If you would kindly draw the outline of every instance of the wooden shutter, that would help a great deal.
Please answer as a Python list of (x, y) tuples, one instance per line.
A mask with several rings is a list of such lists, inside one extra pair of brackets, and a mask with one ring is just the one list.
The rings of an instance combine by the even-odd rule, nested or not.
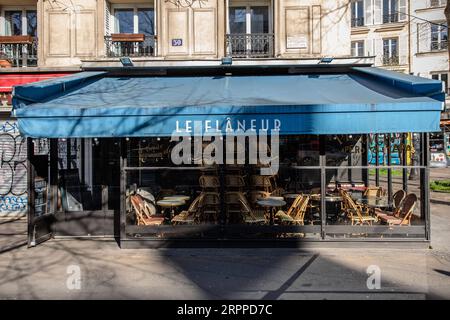
[(403, 21), (407, 20), (407, 0), (399, 0), (399, 21)]
[(364, 0), (364, 11), (365, 25), (372, 25), (373, 23), (373, 0)]
[(429, 52), (431, 48), (431, 24), (427, 22), (423, 23), (421, 23), (417, 24), (417, 52), (420, 53)]
[(373, 4), (374, 8), (373, 14), (374, 16), (373, 18), (374, 24), (381, 24), (383, 20), (382, 18), (383, 13), (382, 6), (382, 0), (373, 0), (374, 6)]

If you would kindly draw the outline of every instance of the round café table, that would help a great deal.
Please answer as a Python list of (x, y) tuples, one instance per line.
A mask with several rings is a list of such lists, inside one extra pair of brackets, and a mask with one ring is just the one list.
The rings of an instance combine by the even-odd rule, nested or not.
[(178, 200), (185, 201), (185, 202), (189, 200), (190, 198), (189, 196), (185, 195), (174, 195), (170, 196), (167, 196), (163, 197), (162, 201), (163, 200)]
[(257, 204), (260, 206), (265, 207), (270, 209), (270, 224), (273, 224), (274, 220), (274, 211), (278, 208), (280, 208), (286, 205), (286, 202), (283, 200), (267, 198), (265, 198), (257, 201)]
[(175, 208), (181, 206), (185, 204), (185, 202), (184, 200), (176, 199), (163, 199), (156, 202), (157, 205), (165, 209), (169, 209), (170, 207), (170, 214), (169, 219), (170, 221), (175, 214)]
[(283, 195), (284, 199), (295, 199), (302, 194), (296, 193), (288, 193)]

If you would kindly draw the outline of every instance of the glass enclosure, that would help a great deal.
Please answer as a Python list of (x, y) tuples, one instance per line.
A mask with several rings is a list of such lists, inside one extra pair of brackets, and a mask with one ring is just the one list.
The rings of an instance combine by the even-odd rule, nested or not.
[[(193, 138), (189, 146), (192, 156), (181, 165), (173, 162), (173, 154), (177, 152), (177, 144), (168, 137), (133, 138), (123, 139), (123, 187), (125, 234), (127, 239), (215, 238), (226, 239), (275, 239), (279, 240), (298, 239), (324, 240), (331, 239), (424, 239), (428, 237), (428, 193), (427, 148), (421, 147), (428, 142), (425, 134), (371, 134), (367, 135), (292, 135), (280, 136), (276, 153), (269, 149), (271, 145), (268, 140), (267, 156), (277, 159), (278, 167), (270, 175), (262, 174), (262, 169), (268, 164), (249, 159), (251, 142), (247, 139), (234, 149), (225, 163), (207, 163), (201, 158), (213, 143), (209, 141), (202, 141), (199, 151)], [(234, 137), (224, 137), (214, 142), (222, 144), (227, 153), (227, 141)]]

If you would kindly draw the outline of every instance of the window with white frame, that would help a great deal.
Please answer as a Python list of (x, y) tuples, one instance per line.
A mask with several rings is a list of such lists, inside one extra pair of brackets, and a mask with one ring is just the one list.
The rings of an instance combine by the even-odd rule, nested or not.
[(351, 4), (351, 13), (352, 15), (351, 26), (354, 27), (364, 26), (364, 1), (362, 0), (353, 0)]
[(112, 10), (113, 33), (129, 33), (149, 35), (155, 35), (154, 26), (154, 9), (150, 7), (147, 7), (139, 5), (113, 5)]
[(231, 34), (251, 34), (258, 33), (262, 34), (271, 32), (270, 28), (269, 17), (269, 6), (241, 6), (237, 7), (229, 7), (229, 25)]
[(442, 7), (446, 5), (447, 1), (448, 0), (430, 0), (430, 7)]
[(383, 39), (383, 64), (386, 65), (397, 65), (399, 64), (398, 47), (398, 38), (387, 38)]
[(360, 41), (352, 41), (351, 46), (351, 53), (353, 57), (361, 57), (365, 55), (364, 53), (365, 49), (364, 48), (364, 41), (362, 40)]
[(443, 82), (444, 83), (445, 91), (448, 95), (449, 91), (448, 80), (448, 74), (447, 72), (444, 72), (440, 73), (432, 73), (431, 75), (432, 79), (437, 80), (439, 80)]
[(445, 22), (441, 22), (443, 23), (435, 23), (431, 24), (431, 51), (443, 50), (447, 49), (448, 45), (448, 28)]
[(31, 7), (27, 8), (21, 8), (5, 7), (1, 12), (0, 21), (2, 25), (0, 29), (2, 35), (8, 36), (12, 36), (29, 35), (35, 37), (37, 36), (37, 13), (36, 9)]

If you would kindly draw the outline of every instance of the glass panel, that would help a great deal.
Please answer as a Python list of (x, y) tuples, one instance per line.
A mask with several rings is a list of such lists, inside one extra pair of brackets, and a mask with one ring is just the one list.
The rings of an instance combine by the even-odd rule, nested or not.
[(230, 9), (229, 7), (230, 23), (230, 33), (233, 34), (246, 33), (246, 8), (244, 7), (231, 7)]
[(139, 8), (137, 14), (138, 12), (138, 33), (142, 33), (146, 35), (154, 35), (154, 11), (153, 9), (145, 8)]
[(268, 7), (263, 6), (265, 7), (252, 7), (251, 10), (251, 33), (268, 33), (269, 31), (269, 24), (268, 11), (269, 11)]
[(115, 32), (118, 33), (134, 33), (134, 14), (133, 9), (115, 9), (115, 14), (114, 12), (115, 20)]
[(37, 35), (37, 11), (33, 10), (28, 10), (26, 11), (27, 25), (27, 34), (31, 36), (36, 37)]
[(119, 209), (119, 179), (120, 175), (119, 162), (120, 146), (118, 140), (112, 139), (58, 139), (59, 186), (59, 210), (66, 212), (91, 211), (103, 210), (103, 205), (102, 192), (107, 201), (105, 204), (107, 210)]
[(22, 35), (22, 11), (5, 11), (5, 19), (6, 23), (5, 28), (6, 26), (5, 34), (10, 36), (13, 35)]

